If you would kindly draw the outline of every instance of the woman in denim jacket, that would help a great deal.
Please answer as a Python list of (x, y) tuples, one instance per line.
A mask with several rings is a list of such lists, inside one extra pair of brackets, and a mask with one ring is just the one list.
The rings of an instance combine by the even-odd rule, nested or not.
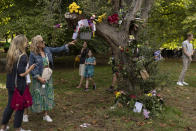
[[(48, 122), (52, 122), (52, 120), (50, 116), (48, 115), (48, 111), (52, 109), (54, 105), (54, 92), (53, 87), (52, 76), (49, 81), (44, 80), (41, 76), (42, 76), (43, 69), (48, 67), (53, 68), (53, 62), (52, 53), (56, 53), (64, 51), (68, 52), (69, 50), (68, 46), (74, 44), (75, 41), (69, 43), (60, 47), (52, 48), (54, 47), (46, 47), (44, 42), (42, 36), (38, 35), (32, 39), (31, 50), (29, 61), (30, 67), (32, 64), (36, 64), (36, 65), (35, 69), (31, 71), (32, 78), (32, 84), (31, 91), (33, 100), (32, 111), (35, 112), (39, 113), (40, 112), (44, 112), (45, 116), (44, 114), (43, 120), (47, 121)], [(45, 87), (41, 86), (44, 85)]]

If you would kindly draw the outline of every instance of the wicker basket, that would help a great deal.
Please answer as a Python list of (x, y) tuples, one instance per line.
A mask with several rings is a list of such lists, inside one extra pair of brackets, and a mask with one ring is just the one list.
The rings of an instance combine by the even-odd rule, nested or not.
[(92, 35), (92, 33), (90, 32), (81, 32), (80, 35), (80, 39), (85, 40), (90, 40)]

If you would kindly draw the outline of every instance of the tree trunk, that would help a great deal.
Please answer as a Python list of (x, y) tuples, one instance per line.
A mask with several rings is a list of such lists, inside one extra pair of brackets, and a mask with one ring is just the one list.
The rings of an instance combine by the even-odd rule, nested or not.
[[(98, 24), (97, 27), (97, 32), (101, 37), (105, 38), (105, 40), (109, 43), (112, 48), (115, 59), (116, 67), (117, 67), (119, 71), (118, 76), (118, 88), (125, 91), (130, 93), (131, 92), (135, 92), (136, 90), (134, 82), (134, 76), (131, 75), (133, 71), (130, 67), (129, 65), (131, 64), (130, 61), (131, 63), (130, 57), (126, 55), (125, 51), (121, 50), (120, 47), (127, 47), (128, 45), (129, 36), (127, 32), (125, 31), (119, 31), (112, 27), (112, 26), (105, 24)], [(127, 75), (125, 75), (121, 72), (127, 72)], [(121, 71), (124, 70), (121, 68), (126, 68), (126, 70), (125, 71)]]

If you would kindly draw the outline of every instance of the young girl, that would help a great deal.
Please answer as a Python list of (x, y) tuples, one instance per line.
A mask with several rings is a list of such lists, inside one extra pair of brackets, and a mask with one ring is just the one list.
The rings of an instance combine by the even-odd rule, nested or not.
[(89, 50), (88, 55), (88, 57), (85, 61), (85, 71), (86, 85), (85, 91), (88, 91), (89, 84), (89, 80), (91, 80), (93, 83), (93, 89), (96, 89), (96, 87), (95, 83), (93, 79), (94, 73), (94, 66), (96, 65), (96, 61), (95, 56), (94, 58), (91, 50)]
[[(7, 74), (6, 87), (8, 91), (8, 102), (7, 106), (4, 111), (3, 116), (2, 123), (1, 121), (2, 126), (0, 130), (1, 131), (5, 131), (9, 128), (8, 127), (7, 125), (9, 121), (14, 110), (11, 107), (11, 103), (14, 92), (15, 87), (17, 87), (21, 95), (23, 95), (24, 92), (26, 87), (26, 80), (25, 76), (32, 70), (34, 69), (35, 65), (30, 66), (30, 67), (27, 71), (26, 69), (28, 58), (25, 51), (27, 46), (27, 38), (23, 35), (18, 35), (13, 39), (8, 52), (7, 57), (7, 61), (6, 66)], [(23, 117), (24, 109), (22, 110), (17, 110), (15, 113), (14, 123), (14, 127), (16, 131), (26, 131), (21, 128)], [(16, 79), (16, 83), (15, 81)]]

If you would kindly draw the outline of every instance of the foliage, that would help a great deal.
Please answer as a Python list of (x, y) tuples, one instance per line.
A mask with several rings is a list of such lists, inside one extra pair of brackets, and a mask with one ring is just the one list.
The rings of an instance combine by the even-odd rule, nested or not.
[(151, 12), (151, 16), (149, 20), (148, 27), (149, 36), (146, 37), (150, 37), (154, 42), (153, 43), (154, 46), (160, 45), (159, 46), (164, 44), (163, 48), (164, 47), (165, 47), (173, 49), (180, 47), (181, 47), (181, 43), (186, 37), (187, 32), (191, 32), (195, 33), (194, 28), (194, 15), (195, 1), (193, 0), (156, 0), (155, 4)]
[[(5, 35), (9, 35), (10, 38), (13, 34), (26, 34), (30, 41), (32, 37), (39, 34), (42, 35), (48, 46), (59, 46), (64, 44), (73, 39), (71, 39), (72, 37), (73, 29), (68, 28), (67, 24), (64, 18), (64, 14), (67, 10), (68, 6), (73, 2), (72, 0), (68, 1), (64, 1), (58, 0), (59, 1), (39, 0), (2, 0), (0, 5), (0, 37), (4, 37)], [(106, 53), (107, 51), (107, 47), (108, 47), (105, 41), (99, 37), (96, 36), (93, 40), (88, 42), (91, 49), (98, 53)], [(79, 41), (77, 45), (79, 45), (77, 47), (73, 47), (72, 53), (77, 55), (80, 51), (81, 46), (83, 41)], [(58, 23), (62, 23), (62, 27), (60, 28), (55, 28), (55, 25), (60, 24)]]
[(80, 32), (92, 32), (91, 27), (89, 26), (87, 27), (82, 27), (80, 28)]

